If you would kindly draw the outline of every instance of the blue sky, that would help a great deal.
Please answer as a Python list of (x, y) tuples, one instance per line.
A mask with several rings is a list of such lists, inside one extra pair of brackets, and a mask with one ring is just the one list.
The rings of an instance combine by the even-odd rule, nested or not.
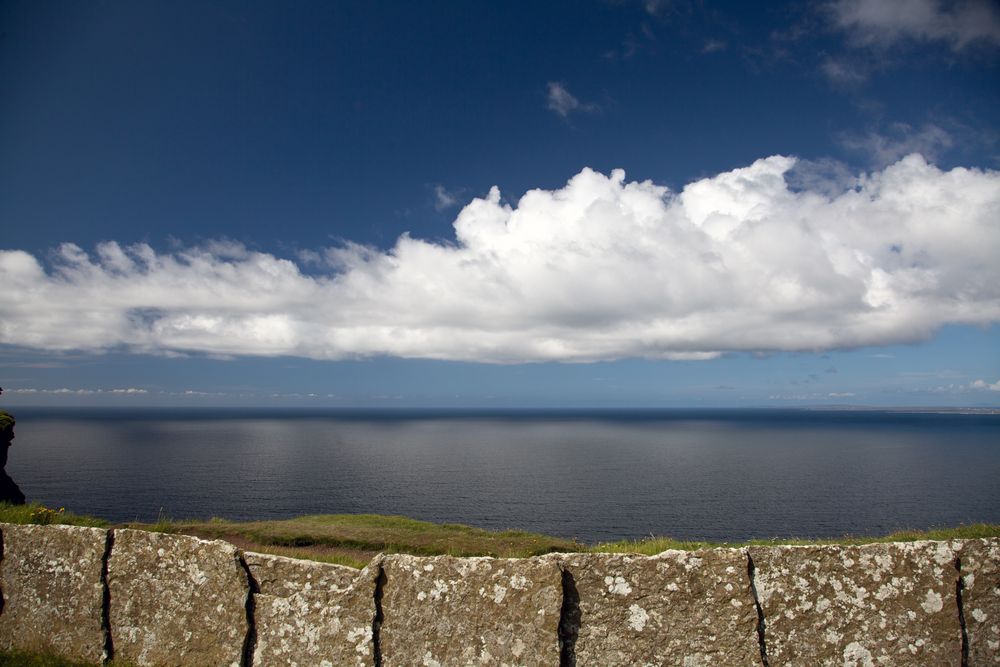
[(1000, 43), (1000, 8), (993, 2), (922, 0), (753, 3), (594, 1), (536, 3), (0, 2), (0, 282), (0, 377), (4, 404), (419, 406), (577, 406), (1000, 405)]

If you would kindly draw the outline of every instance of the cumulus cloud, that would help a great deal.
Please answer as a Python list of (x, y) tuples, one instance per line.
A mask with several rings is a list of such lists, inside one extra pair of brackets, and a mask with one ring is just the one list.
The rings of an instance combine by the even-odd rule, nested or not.
[(939, 0), (837, 0), (826, 5), (835, 26), (847, 32), (856, 45), (883, 47), (905, 40), (937, 41), (945, 43), (956, 52), (975, 44), (1000, 45), (1000, 12), (991, 0), (960, 0), (956, 2), (943, 2)]
[(564, 118), (575, 112), (581, 112), (592, 113), (599, 110), (598, 105), (587, 103), (581, 103), (563, 84), (556, 82), (548, 82), (547, 108)]
[(779, 155), (691, 183), (677, 193), (648, 181), (627, 181), (621, 169), (606, 175), (585, 168), (560, 189), (528, 191), (514, 206), (503, 201), (497, 188), (465, 205), (454, 221), (455, 239), (435, 243), (404, 235), (387, 251), (350, 244), (315, 251), (308, 273), (294, 261), (226, 242), (160, 253), (149, 246), (101, 243), (92, 253), (65, 243), (47, 263), (22, 250), (0, 251), (0, 343), (44, 350), (127, 350), (158, 354), (287, 355), (333, 360), (378, 355), (490, 362), (589, 361), (627, 357), (705, 359), (729, 351), (819, 350), (917, 341), (948, 323), (986, 324), (1000, 318), (1000, 172), (961, 168), (943, 171), (913, 154), (836, 192), (791, 188), (785, 177), (797, 160)]

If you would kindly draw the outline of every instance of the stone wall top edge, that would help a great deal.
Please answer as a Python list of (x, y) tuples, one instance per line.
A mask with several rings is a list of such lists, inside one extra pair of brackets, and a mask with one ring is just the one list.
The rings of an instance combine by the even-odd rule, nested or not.
[(880, 548), (909, 549), (915, 550), (945, 546), (957, 550), (967, 543), (980, 543), (988, 545), (1000, 545), (1000, 537), (985, 537), (983, 538), (959, 538), (940, 540), (918, 540), (883, 542), (870, 542), (851, 544), (798, 544), (784, 545), (780, 544), (766, 545), (749, 545), (743, 548), (751, 553), (769, 550), (802, 551), (835, 551)]
[[(489, 561), (518, 561), (538, 559), (562, 560), (586, 558), (610, 558), (651, 559), (690, 554), (737, 552), (751, 554), (774, 550), (791, 551), (836, 551), (872, 548), (921, 549), (944, 546), (959, 552), (964, 544), (975, 543), (1000, 547), (1000, 537), (960, 538), (941, 540), (922, 540), (883, 542), (871, 542), (856, 544), (833, 544), (751, 545), (735, 547), (714, 547), (691, 550), (668, 549), (652, 555), (635, 552), (555, 552), (524, 558), (513, 557), (432, 555), (423, 555), (392, 553), (379, 553), (364, 567), (369, 568), (380, 566), (390, 560), (421, 560), (425, 561), (447, 559)], [(58, 524), (21, 524), (0, 522), (0, 531), (11, 529), (66, 531), (83, 531), (103, 534), (113, 529), (118, 536), (130, 534), (161, 537), (165, 540), (175, 539), (192, 543), (218, 544), (254, 558), (273, 559), (283, 562), (311, 563), (317, 566), (356, 569), (348, 566), (327, 563), (242, 549), (223, 539), (206, 539), (185, 534), (150, 531), (132, 528), (104, 528)]]
[(306, 567), (327, 568), (341, 569), (357, 571), (357, 568), (339, 564), (292, 557), (253, 551), (251, 550), (242, 550), (243, 555), (248, 561), (252, 559), (263, 561), (273, 561), (279, 563), (286, 563), (300, 565), (305, 564)]
[(0, 532), (7, 530), (51, 530), (57, 532), (90, 532), (94, 534), (101, 533), (106, 534), (109, 529), (105, 528), (59, 524), (20, 524), (0, 522)]
[(191, 546), (200, 545), (219, 547), (237, 554), (242, 554), (243, 550), (229, 542), (221, 539), (205, 539), (185, 534), (149, 531), (127, 528), (114, 528), (116, 543), (120, 540), (127, 540), (131, 537), (137, 539), (181, 543), (186, 543)]

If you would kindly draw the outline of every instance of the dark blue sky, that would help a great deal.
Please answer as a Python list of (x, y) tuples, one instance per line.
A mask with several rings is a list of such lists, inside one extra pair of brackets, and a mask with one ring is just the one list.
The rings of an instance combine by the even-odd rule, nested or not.
[[(874, 13), (866, 0), (806, 3), (594, 2), (492, 3), (0, 2), (0, 248), (33, 256), (44, 272), (5, 280), (32, 297), (0, 315), (0, 373), (7, 402), (178, 402), (204, 391), (221, 403), (272, 400), (325, 405), (578, 405), (969, 404), (1000, 403), (1000, 350), (990, 273), (959, 277), (957, 266), (976, 267), (977, 252), (997, 250), (996, 170), (1000, 165), (1000, 10), (996, 3), (882, 2)], [(347, 269), (317, 261), (326, 248), (364, 246), (392, 264), (402, 233), (429, 242), (432, 249), (463, 247), (452, 224), (463, 206), (496, 186), (512, 208), (532, 188), (556, 192), (584, 168), (680, 190), (775, 154), (801, 158), (785, 177), (790, 192), (844, 193), (859, 174), (878, 174), (912, 152), (939, 170), (906, 192), (928, 193), (956, 167), (986, 170), (983, 182), (959, 185), (989, 195), (954, 225), (968, 247), (939, 252), (922, 245), (908, 265), (934, 272), (934, 302), (893, 296), (901, 321), (860, 324), (854, 314), (841, 325), (798, 336), (769, 333), (821, 318), (824, 308), (807, 302), (809, 279), (798, 264), (790, 283), (801, 289), (801, 314), (782, 306), (756, 338), (734, 339), (746, 317), (711, 325), (704, 350), (675, 332), (693, 311), (709, 317), (723, 306), (715, 289), (695, 305), (630, 309), (583, 307), (603, 286), (586, 282), (606, 269), (624, 287), (649, 275), (588, 263), (557, 299), (490, 316), (507, 324), (474, 324), (500, 340), (448, 355), (434, 336), (444, 327), (458, 326), (457, 340), (482, 313), (461, 297), (453, 307), (400, 313), (412, 294), (361, 307), (357, 291), (315, 294), (296, 287), (258, 308), (236, 307), (231, 320), (204, 322), (239, 298), (209, 280), (198, 287), (224, 300), (185, 309), (162, 295), (195, 275), (147, 267), (135, 275), (163, 275), (160, 286), (118, 303), (112, 295), (133, 268), (103, 263), (109, 282), (89, 282), (87, 270), (61, 274), (55, 248), (72, 242), (97, 259), (99, 243), (147, 244), (163, 257), (196, 249), (238, 265), (252, 252), (293, 262), (300, 276), (332, 279)], [(875, 207), (900, 225), (900, 252), (930, 242), (925, 223)], [(373, 325), (407, 345), (345, 343), (339, 332), (321, 347), (308, 341), (344, 326), (371, 340)], [(420, 292), (451, 299), (448, 285), (487, 279), (450, 276)], [(313, 320), (296, 310), (310, 298), (331, 312)], [(268, 320), (250, 344), (226, 344), (262, 322)], [(656, 277), (685, 287), (691, 272), (660, 274)], [(863, 310), (879, 307), (870, 275)], [(198, 338), (162, 336), (179, 328), (200, 328)], [(422, 269), (381, 280), (433, 279)], [(546, 320), (567, 298), (584, 305)], [(659, 324), (642, 334), (621, 333), (653, 318)], [(242, 244), (236, 255), (211, 245), (220, 241)], [(604, 343), (608, 318), (616, 319), (613, 345)], [(712, 353), (710, 361), (677, 361), (692, 353)], [(648, 266), (669, 267), (674, 256), (658, 255)], [(608, 256), (607, 234), (593, 255)], [(536, 348), (524, 343), (527, 336), (546, 338)], [(114, 388), (146, 391), (111, 395)], [(516, 265), (499, 262), (508, 277)]]

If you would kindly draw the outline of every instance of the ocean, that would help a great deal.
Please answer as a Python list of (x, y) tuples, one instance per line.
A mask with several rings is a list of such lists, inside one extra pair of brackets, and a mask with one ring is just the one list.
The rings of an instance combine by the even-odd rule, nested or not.
[(895, 530), (1000, 521), (1000, 415), (877, 411), (767, 410), (465, 411), (417, 410), (377, 411), (221, 409), (154, 409), (132, 410), (9, 408), (18, 419), (6, 470), (30, 500), (119, 522), (179, 518), (276, 519), (316, 513), (381, 513), (495, 529), (517, 528), (593, 542), (657, 535), (686, 539), (729, 541), (771, 537), (825, 537), (884, 534)]

